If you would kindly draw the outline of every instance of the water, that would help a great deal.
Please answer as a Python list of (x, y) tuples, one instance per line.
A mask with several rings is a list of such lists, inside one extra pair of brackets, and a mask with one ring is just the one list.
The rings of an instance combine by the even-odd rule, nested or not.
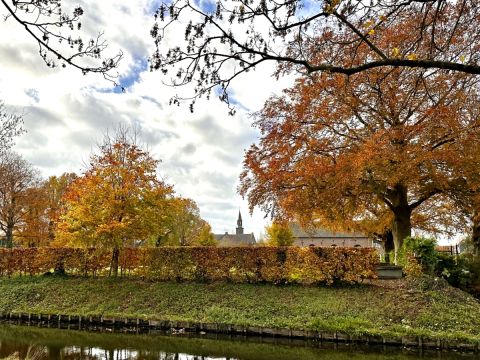
[(102, 332), (103, 333), (69, 330), (51, 329), (8, 325), (0, 325), (0, 360), (15, 354), (17, 359), (41, 360), (93, 359), (118, 360), (135, 359), (182, 360), (288, 360), (296, 359), (309, 360), (383, 360), (440, 359), (454, 360), (461, 359), (476, 359), (478, 355), (434, 352), (421, 352), (417, 350), (406, 350), (397, 348), (369, 347), (354, 345), (340, 345), (325, 343), (267, 339), (223, 338), (204, 336), (189, 337), (184, 335), (165, 335), (125, 334)]

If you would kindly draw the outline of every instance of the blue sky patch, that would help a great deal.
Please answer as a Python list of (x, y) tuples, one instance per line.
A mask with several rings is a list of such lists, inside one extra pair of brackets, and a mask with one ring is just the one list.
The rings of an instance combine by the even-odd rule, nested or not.
[(135, 63), (128, 73), (120, 77), (116, 82), (120, 85), (116, 87), (103, 88), (97, 89), (98, 92), (105, 93), (121, 93), (125, 90), (129, 90), (127, 89), (138, 81), (141, 73), (147, 71), (149, 66), (147, 59), (141, 58), (136, 58)]

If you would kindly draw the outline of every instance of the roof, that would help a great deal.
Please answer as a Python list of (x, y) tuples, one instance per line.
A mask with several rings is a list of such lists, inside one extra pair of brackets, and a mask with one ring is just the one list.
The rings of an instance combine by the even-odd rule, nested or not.
[(255, 245), (256, 241), (253, 233), (249, 234), (214, 234), (215, 239), (219, 242), (219, 246), (236, 246)]
[(339, 232), (331, 231), (324, 229), (320, 228), (314, 229), (305, 229), (295, 223), (290, 225), (291, 230), (294, 238), (368, 238), (368, 236), (364, 234), (355, 232)]

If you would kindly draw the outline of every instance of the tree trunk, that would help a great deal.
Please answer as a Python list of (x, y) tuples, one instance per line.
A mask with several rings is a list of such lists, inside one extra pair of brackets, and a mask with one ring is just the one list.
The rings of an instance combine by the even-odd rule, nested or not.
[(7, 224), (6, 235), (5, 240), (6, 238), (6, 247), (8, 248), (12, 248), (13, 246), (13, 226), (10, 226), (10, 224)]
[(385, 258), (385, 262), (388, 263), (390, 262), (390, 251), (394, 251), (395, 247), (394, 246), (392, 230), (391, 229), (387, 229), (384, 233), (379, 236), (379, 239), (382, 243), (383, 250)]
[(113, 250), (112, 254), (111, 269), (111, 270), (113, 277), (118, 277), (119, 258), (119, 254), (120, 252), (117, 246)]
[(394, 209), (394, 216), (392, 228), (393, 240), (395, 248), (395, 256), (394, 261), (397, 266), (398, 262), (398, 254), (403, 244), (404, 239), (411, 236), (411, 210), (408, 206), (399, 207)]
[(480, 256), (480, 212), (479, 210), (475, 210), (473, 216), (472, 236), (473, 250), (475, 256)]

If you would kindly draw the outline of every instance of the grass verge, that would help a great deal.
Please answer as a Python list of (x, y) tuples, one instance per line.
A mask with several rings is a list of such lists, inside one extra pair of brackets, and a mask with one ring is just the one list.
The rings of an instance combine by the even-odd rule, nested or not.
[(308, 330), (338, 331), (354, 335), (421, 336), (432, 338), (480, 341), (480, 303), (468, 294), (444, 284), (426, 283), (411, 283), (404, 280), (391, 282), (373, 281), (367, 284), (352, 286), (316, 287), (235, 284), (221, 283), (208, 284), (188, 283), (158, 283), (127, 279), (97, 279), (42, 277), (25, 277), (21, 278), (0, 278), (0, 313), (14, 312), (92, 316), (124, 317), (227, 324)]

